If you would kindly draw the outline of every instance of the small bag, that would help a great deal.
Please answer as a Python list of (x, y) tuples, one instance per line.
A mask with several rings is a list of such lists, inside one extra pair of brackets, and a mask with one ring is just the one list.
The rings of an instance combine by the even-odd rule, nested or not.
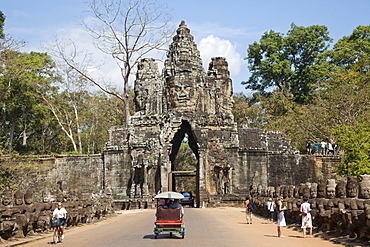
[(302, 212), (302, 216), (306, 216), (308, 214), (306, 212)]
[(51, 222), (53, 227), (60, 226), (60, 219), (58, 218), (53, 218)]

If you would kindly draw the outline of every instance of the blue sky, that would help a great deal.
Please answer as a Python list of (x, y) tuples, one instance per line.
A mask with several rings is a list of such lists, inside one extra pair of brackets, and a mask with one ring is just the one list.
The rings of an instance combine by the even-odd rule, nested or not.
[[(185, 20), (193, 35), (203, 58), (204, 67), (207, 68), (211, 57), (222, 56), (226, 57), (233, 82), (234, 92), (248, 93), (241, 84), (241, 80), (248, 80), (249, 72), (244, 58), (249, 45), (259, 40), (263, 33), (270, 30), (285, 33), (290, 29), (290, 24), (294, 23), (299, 26), (324, 25), (328, 27), (331, 37), (335, 41), (344, 36), (349, 36), (358, 25), (370, 25), (370, 0), (261, 0), (257, 1), (241, 0), (188, 0), (184, 1), (170, 0), (159, 0), (160, 2), (167, 3), (171, 9), (172, 21), (177, 27), (181, 20)], [(16, 39), (21, 39), (28, 42), (27, 46), (22, 51), (42, 51), (43, 43), (54, 39), (56, 34), (71, 32), (82, 29), (81, 23), (84, 7), (84, 0), (0, 0), (0, 10), (6, 15), (5, 32)]]

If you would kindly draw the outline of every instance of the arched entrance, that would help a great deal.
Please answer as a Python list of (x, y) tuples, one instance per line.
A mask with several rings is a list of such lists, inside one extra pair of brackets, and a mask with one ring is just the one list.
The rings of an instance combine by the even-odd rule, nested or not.
[[(190, 125), (188, 121), (183, 120), (180, 129), (176, 133), (171, 141), (172, 149), (170, 154), (171, 170), (168, 177), (169, 189), (173, 191), (191, 191), (196, 197), (196, 204), (198, 207), (199, 203), (199, 156), (198, 145), (196, 141)], [(189, 147), (192, 152), (190, 155), (193, 157), (189, 157), (189, 154), (184, 153), (182, 148), (181, 153), (182, 157), (179, 157), (179, 152), (181, 145), (188, 145), (188, 149)]]

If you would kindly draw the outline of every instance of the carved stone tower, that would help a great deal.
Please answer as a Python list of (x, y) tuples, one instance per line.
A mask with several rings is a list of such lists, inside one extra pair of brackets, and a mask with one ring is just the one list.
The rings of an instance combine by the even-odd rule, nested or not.
[[(182, 140), (187, 136), (189, 145), (198, 161), (196, 172), (197, 195), (198, 203), (205, 202), (209, 203), (213, 198), (228, 195), (245, 195), (253, 184), (257, 184), (267, 187), (268, 152), (286, 153), (292, 151), (289, 145), (289, 140), (282, 138), (281, 133), (252, 129), (238, 129), (232, 114), (233, 98), (232, 82), (225, 58), (219, 57), (212, 58), (206, 74), (204, 70), (198, 49), (187, 25), (182, 21), (179, 27), (167, 54), (167, 58), (161, 75), (153, 59), (144, 59), (139, 62), (135, 84), (135, 106), (136, 112), (127, 127), (112, 127), (110, 131), (110, 139), (105, 148), (105, 161), (108, 170), (114, 166), (120, 170), (120, 177), (114, 176), (113, 172), (106, 176), (113, 177), (109, 182), (112, 189), (116, 190), (116, 194), (123, 194), (132, 198), (153, 196), (159, 191), (175, 190), (173, 177), (176, 173), (174, 162)], [(280, 137), (278, 145), (272, 142)]]

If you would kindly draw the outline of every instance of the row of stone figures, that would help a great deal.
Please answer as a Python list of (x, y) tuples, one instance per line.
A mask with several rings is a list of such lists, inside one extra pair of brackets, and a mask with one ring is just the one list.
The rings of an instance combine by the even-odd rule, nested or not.
[(12, 240), (48, 231), (52, 228), (51, 224), (52, 214), (58, 202), (62, 202), (67, 211), (66, 226), (76, 226), (83, 223), (90, 223), (101, 219), (114, 213), (112, 199), (108, 196), (102, 195), (98, 197), (82, 200), (76, 197), (72, 199), (67, 193), (44, 193), (41, 200), (34, 199), (34, 194), (29, 190), (24, 193), (20, 191), (13, 192), (7, 188), (1, 195), (0, 216), (0, 240)]
[(334, 233), (353, 238), (359, 238), (370, 239), (370, 201), (368, 192), (370, 187), (369, 179), (370, 175), (363, 175), (359, 183), (356, 177), (350, 177), (346, 180), (340, 180), (330, 179), (316, 183), (308, 183), (297, 186), (291, 186), (270, 187), (264, 191), (262, 188), (256, 190), (252, 190), (251, 196), (255, 206), (255, 213), (263, 216), (267, 216), (267, 202), (269, 198), (276, 198), (280, 196), (284, 198), (284, 204), (288, 210), (284, 212), (286, 220), (288, 224), (301, 224), (300, 206), (303, 202), (303, 198), (308, 198), (312, 209), (311, 213), (312, 215), (314, 228), (323, 232), (333, 231)]

